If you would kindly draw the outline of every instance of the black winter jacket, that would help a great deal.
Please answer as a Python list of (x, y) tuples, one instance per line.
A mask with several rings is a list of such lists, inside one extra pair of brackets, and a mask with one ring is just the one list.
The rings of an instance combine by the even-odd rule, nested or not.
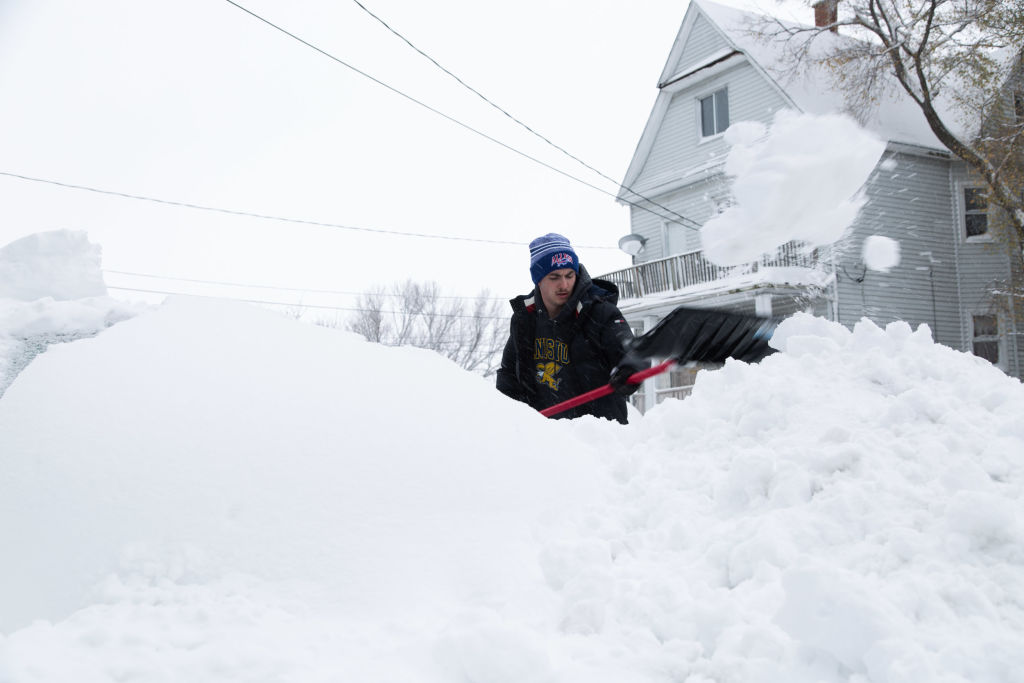
[[(513, 311), (509, 338), (504, 349), (501, 366), (497, 373), (497, 388), (504, 394), (541, 410), (608, 383), (610, 374), (625, 354), (625, 346), (633, 337), (632, 331), (617, 307), (618, 289), (613, 283), (602, 280), (592, 280), (584, 267), (580, 267), (574, 292), (556, 319), (549, 320), (537, 290), (510, 300)], [(611, 394), (554, 416), (558, 418), (574, 418), (587, 414), (627, 423), (626, 399), (616, 394)]]

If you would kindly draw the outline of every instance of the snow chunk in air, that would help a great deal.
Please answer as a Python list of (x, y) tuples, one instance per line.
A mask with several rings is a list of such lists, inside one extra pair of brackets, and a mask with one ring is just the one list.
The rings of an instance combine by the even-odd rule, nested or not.
[(883, 273), (888, 272), (900, 263), (900, 245), (898, 241), (879, 235), (871, 235), (864, 240), (862, 251), (862, 257), (867, 268)]
[(854, 221), (865, 200), (860, 190), (876, 166), (885, 147), (883, 142), (846, 116), (801, 114), (788, 110), (780, 110), (770, 128), (751, 122), (737, 122), (726, 131), (724, 139), (732, 145), (724, 171), (734, 178), (732, 189), (735, 205), (708, 221), (701, 229), (702, 248), (706, 257), (717, 265), (728, 266), (751, 262), (792, 240), (819, 247), (837, 241)]

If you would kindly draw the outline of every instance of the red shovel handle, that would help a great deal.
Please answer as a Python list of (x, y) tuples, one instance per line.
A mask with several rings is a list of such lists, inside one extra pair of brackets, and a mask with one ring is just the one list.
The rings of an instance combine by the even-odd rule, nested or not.
[[(544, 417), (549, 417), (612, 393), (614, 388), (608, 384), (539, 411)], [(626, 381), (630, 384), (638, 384), (651, 377), (666, 371), (676, 364), (676, 360), (670, 359), (652, 367), (632, 374)]]

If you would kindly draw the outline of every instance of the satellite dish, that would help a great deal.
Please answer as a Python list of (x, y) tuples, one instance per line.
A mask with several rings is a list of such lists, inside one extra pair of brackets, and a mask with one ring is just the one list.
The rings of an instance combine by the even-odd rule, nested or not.
[(636, 256), (644, 248), (647, 239), (638, 234), (632, 233), (619, 239), (618, 246), (621, 250), (631, 256)]

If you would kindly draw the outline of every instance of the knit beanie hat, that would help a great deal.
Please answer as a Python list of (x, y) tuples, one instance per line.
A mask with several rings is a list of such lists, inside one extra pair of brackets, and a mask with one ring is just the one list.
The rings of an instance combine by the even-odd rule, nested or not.
[(579, 269), (579, 260), (568, 239), (561, 235), (554, 233), (549, 233), (533, 240), (530, 244), (530, 269), (533, 282), (536, 284), (548, 274), (555, 270), (571, 268), (578, 273)]

